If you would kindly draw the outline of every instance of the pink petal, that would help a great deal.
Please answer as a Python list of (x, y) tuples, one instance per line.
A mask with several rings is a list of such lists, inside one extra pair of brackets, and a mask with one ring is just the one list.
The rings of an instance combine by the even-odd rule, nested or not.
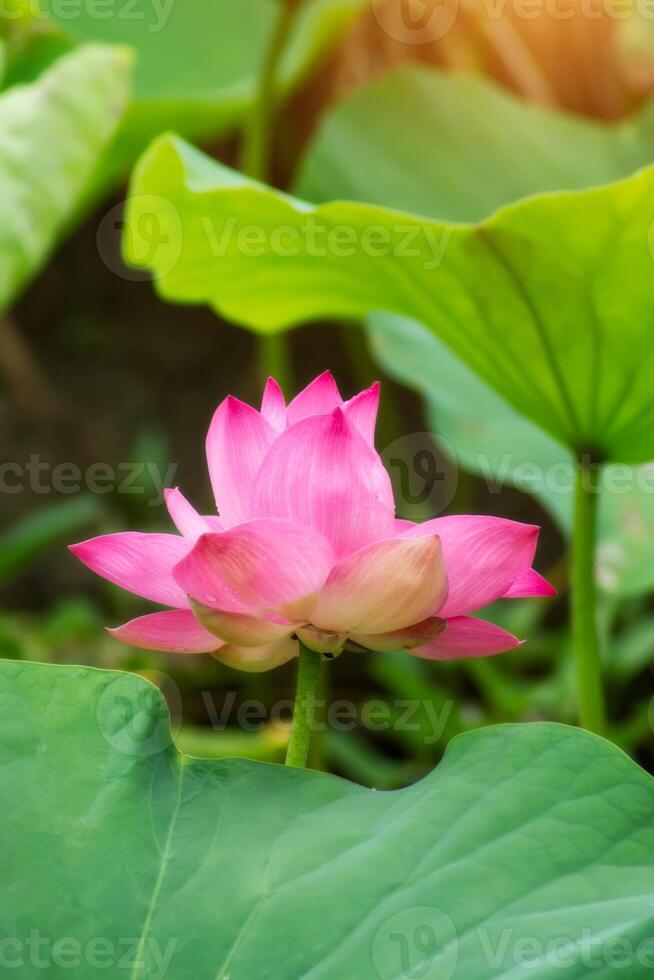
[(305, 618), (320, 629), (341, 633), (377, 634), (400, 629), (420, 622), (435, 613), (443, 603), (447, 594), (447, 580), (439, 539), (435, 536), (424, 536), (416, 539), (391, 539), (373, 543), (339, 562), (331, 572), (326, 584), (315, 596), (294, 605), (301, 618)]
[(70, 546), (70, 550), (91, 570), (122, 588), (139, 596), (164, 605), (182, 608), (188, 607), (188, 598), (173, 578), (173, 569), (187, 554), (193, 543), (188, 539), (177, 535), (133, 532), (124, 532), (101, 536)]
[(301, 420), (310, 416), (330, 414), (335, 408), (343, 406), (343, 400), (333, 377), (329, 371), (325, 372), (316, 378), (291, 401), (288, 407), (287, 414), (289, 427)]
[(164, 490), (164, 496), (167, 508), (171, 518), (177, 529), (181, 534), (194, 540), (202, 534), (210, 531), (219, 529), (206, 518), (200, 515), (185, 497), (178, 488)]
[(260, 520), (250, 522), (219, 534), (207, 534), (200, 537), (191, 552), (174, 570), (175, 579), (185, 594), (206, 606), (228, 612), (252, 612), (277, 606), (312, 592), (323, 586), (333, 562), (333, 554), (328, 542), (312, 529), (281, 520)]
[(286, 428), (287, 420), (287, 411), (284, 396), (276, 380), (271, 377), (268, 380), (264, 389), (261, 408), (261, 414), (276, 432), (281, 432)]
[(248, 519), (250, 515), (249, 504), (254, 481), (266, 452), (275, 440), (276, 434), (270, 424), (252, 407), (229, 395), (217, 409), (213, 417), (206, 440), (206, 449), (209, 472), (217, 507), (223, 524), (229, 527)]
[(374, 446), (375, 429), (378, 411), (380, 394), (380, 385), (378, 381), (371, 386), (344, 403), (344, 411), (349, 420), (353, 423), (369, 445)]
[(202, 519), (206, 524), (209, 531), (216, 532), (221, 532), (225, 530), (224, 526), (220, 519), (215, 515), (202, 515)]
[(258, 673), (272, 669), (285, 663), (297, 656), (299, 652), (299, 645), (297, 639), (287, 638), (281, 641), (264, 646), (250, 647), (240, 647), (228, 645), (221, 648), (213, 655), (221, 662), (227, 666), (247, 672)]
[(401, 534), (406, 531), (408, 531), (418, 526), (413, 522), (405, 519), (397, 518), (394, 521), (394, 531), (396, 536)]
[(364, 648), (379, 652), (391, 652), (403, 650), (411, 650), (428, 642), (441, 634), (447, 628), (447, 621), (437, 617), (431, 617), (421, 622), (403, 629), (375, 635), (357, 634), (350, 634), (350, 639)]
[(370, 447), (340, 409), (336, 409), (333, 413), (304, 419), (289, 428), (278, 437), (266, 456), (257, 479), (252, 500), (253, 513), (258, 517), (285, 518), (314, 528), (330, 541), (339, 557), (357, 550), (374, 540), (391, 536), (393, 532), (393, 496), (390, 481), (378, 455)]
[(521, 645), (521, 641), (508, 632), (489, 622), (468, 617), (455, 617), (447, 621), (447, 629), (441, 635), (425, 644), (409, 651), (413, 655), (427, 659), (446, 660), (493, 655), (508, 651)]
[(182, 653), (196, 653), (213, 652), (221, 646), (223, 642), (202, 627), (190, 610), (166, 610), (137, 618), (115, 629), (109, 629), (108, 632), (123, 643), (143, 649)]
[(214, 609), (192, 601), (192, 609), (199, 621), (211, 634), (227, 643), (245, 647), (266, 645), (280, 640), (294, 632), (299, 624), (286, 621), (282, 617), (268, 618)]
[(512, 583), (508, 590), (502, 598), (519, 598), (537, 596), (553, 596), (557, 595), (557, 590), (542, 576), (532, 568), (530, 568), (517, 577)]
[(441, 538), (449, 585), (448, 599), (439, 614), (449, 617), (476, 610), (504, 596), (516, 578), (524, 573), (532, 564), (539, 532), (539, 527), (494, 517), (464, 516), (448, 516), (428, 521), (400, 534), (400, 537), (414, 537), (426, 534), (436, 534)]

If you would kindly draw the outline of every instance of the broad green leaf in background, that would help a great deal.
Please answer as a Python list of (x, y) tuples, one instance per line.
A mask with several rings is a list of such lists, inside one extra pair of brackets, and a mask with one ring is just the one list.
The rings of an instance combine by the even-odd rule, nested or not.
[(127, 211), (126, 256), (133, 264), (151, 268), (163, 298), (188, 303), (208, 303), (230, 319), (267, 333), (326, 316), (361, 317), (376, 311), (401, 313), (423, 322), (515, 408), (568, 447), (624, 462), (644, 462), (654, 457), (654, 399), (651, 383), (654, 264), (651, 229), (654, 218), (654, 169), (648, 169), (624, 181), (594, 190), (534, 196), (503, 209), (479, 225), (449, 224), (369, 205), (337, 202), (316, 207), (251, 182), (171, 136), (156, 141), (135, 169)]
[(359, 200), (451, 221), (479, 221), (502, 206), (532, 194), (548, 191), (581, 189), (622, 179), (654, 160), (654, 101), (623, 123), (611, 125), (529, 104), (484, 79), (437, 71), (414, 65), (394, 72), (365, 87), (328, 111), (306, 155), (295, 188), (298, 196), (316, 203), (329, 200)]
[(654, 886), (654, 781), (611, 744), (579, 730), (548, 724), (494, 727), (457, 738), (434, 773), (409, 789), (376, 793), (325, 774), (242, 760), (196, 760), (180, 756), (170, 741), (169, 719), (161, 695), (146, 682), (130, 674), (7, 661), (0, 665), (0, 754), (3, 780), (2, 839), (12, 845), (1, 850), (0, 932), (14, 942), (3, 947), (7, 959), (22, 958), (21, 978), (42, 976), (30, 953), (38, 930), (39, 963), (47, 962), (48, 977), (95, 978), (101, 961), (117, 972), (119, 955), (133, 979), (170, 976), (178, 980), (282, 980), (419, 976), (433, 980), (483, 980), (559, 976), (609, 980), (619, 954), (631, 980), (648, 978), (654, 958), (651, 933)]
[[(387, 314), (370, 315), (365, 324), (372, 354), (389, 376), (422, 394), (433, 436), (444, 452), (465, 469), (480, 476), (489, 487), (511, 484), (536, 496), (567, 534), (572, 528), (575, 465), (573, 454), (520, 414), (461, 361), (436, 335), (418, 322)], [(654, 534), (654, 467), (651, 463), (635, 469), (622, 464), (603, 468), (599, 518), (598, 581), (607, 592), (623, 597), (641, 594), (654, 588), (654, 565), (651, 544)]]
[(64, 57), (34, 83), (12, 87), (0, 96), (0, 313), (6, 310), (26, 283), (39, 269), (73, 217), (98, 163), (119, 123), (127, 101), (131, 60), (130, 52), (119, 48), (89, 44)]
[[(127, 0), (122, 0), (98, 17), (97, 4), (82, 3), (66, 10), (59, 0), (42, 0), (41, 9), (51, 13), (53, 23), (73, 41), (98, 41), (130, 45), (137, 54), (133, 100), (119, 138), (105, 167), (110, 174), (119, 175), (154, 136), (170, 128), (195, 139), (217, 138), (239, 126), (253, 101), (261, 62), (280, 8), (277, 0)], [(298, 81), (363, 5), (365, 0), (308, 0), (299, 16), (297, 31), (281, 67), (281, 79), (285, 91)]]
[[(616, 126), (530, 105), (487, 81), (415, 66), (404, 68), (364, 88), (329, 111), (306, 155), (296, 189), (300, 196), (315, 202), (338, 199), (360, 200), (454, 221), (478, 220), (511, 201), (537, 192), (581, 188), (620, 179), (654, 160), (654, 102)], [(453, 447), (459, 464), (500, 485), (510, 482), (537, 495), (567, 532), (572, 524), (571, 454), (513, 409), (452, 353), (436, 335), (408, 319), (382, 315), (368, 318), (367, 331), (373, 354), (390, 375), (424, 395), (433, 429), (445, 437), (445, 449)], [(654, 588), (654, 565), (649, 544), (654, 534), (654, 487), (649, 469), (623, 475), (612, 468), (604, 472), (605, 491), (600, 502), (599, 580), (607, 590), (625, 596)]]

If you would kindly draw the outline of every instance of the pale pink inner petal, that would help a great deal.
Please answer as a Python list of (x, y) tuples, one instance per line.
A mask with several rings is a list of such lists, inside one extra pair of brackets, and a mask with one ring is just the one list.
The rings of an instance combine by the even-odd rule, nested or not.
[(164, 496), (167, 508), (171, 518), (177, 529), (181, 534), (194, 540), (202, 534), (217, 529), (205, 517), (201, 516), (184, 496), (178, 488), (164, 490)]
[(516, 578), (502, 598), (516, 598), (553, 596), (557, 594), (556, 589), (541, 575), (535, 569), (530, 568)]
[(192, 608), (200, 623), (210, 632), (225, 642), (239, 646), (259, 646), (278, 641), (294, 632), (299, 624), (287, 621), (278, 616), (256, 616), (244, 613), (237, 613), (214, 609), (192, 601)]
[(175, 578), (184, 593), (204, 605), (226, 612), (253, 612), (277, 606), (314, 591), (323, 585), (334, 562), (333, 552), (328, 542), (313, 529), (282, 520), (260, 520), (246, 523), (221, 534), (201, 535), (190, 554), (174, 569)]
[(252, 509), (255, 516), (285, 518), (314, 528), (331, 542), (338, 557), (347, 555), (372, 541), (393, 535), (394, 502), (390, 481), (379, 457), (340, 410), (336, 409), (333, 413), (304, 419), (289, 428), (279, 436), (267, 454), (257, 478), (252, 499)]
[(202, 627), (190, 610), (179, 610), (175, 609), (153, 613), (135, 619), (115, 629), (109, 629), (108, 632), (122, 642), (143, 649), (182, 653), (194, 653), (213, 652), (222, 645), (222, 641)]
[(230, 644), (219, 649), (214, 655), (220, 662), (232, 668), (247, 672), (257, 673), (273, 669), (287, 662), (297, 656), (299, 652), (298, 640), (288, 637), (280, 641), (263, 646), (249, 647), (240, 647)]
[(284, 396), (278, 383), (274, 378), (269, 378), (265, 386), (262, 401), (261, 410), (261, 414), (277, 433), (281, 432), (286, 428), (287, 420), (287, 411)]
[(494, 655), (513, 649), (521, 645), (521, 641), (508, 632), (489, 622), (469, 617), (455, 617), (447, 621), (447, 630), (426, 644), (410, 650), (411, 654), (427, 659), (446, 660)]
[(288, 424), (292, 425), (301, 420), (310, 416), (328, 414), (336, 408), (343, 405), (343, 400), (333, 377), (329, 371), (325, 372), (316, 378), (290, 402), (287, 412)]
[(379, 634), (350, 634), (349, 639), (367, 649), (380, 652), (390, 652), (413, 649), (418, 646), (422, 646), (441, 634), (447, 628), (447, 622), (437, 617), (431, 617), (421, 622), (400, 630), (395, 630)]
[(303, 644), (313, 651), (323, 654), (329, 657), (334, 657), (341, 653), (348, 636), (344, 634), (337, 634), (327, 631), (321, 631), (311, 626), (304, 627), (300, 626), (296, 632), (297, 638), (301, 640)]
[(431, 520), (400, 533), (400, 537), (412, 538), (427, 534), (437, 534), (441, 539), (449, 584), (448, 598), (440, 614), (449, 617), (476, 610), (504, 596), (516, 578), (530, 568), (534, 555), (539, 531), (539, 527), (494, 517), (462, 516), (448, 516)]
[(275, 429), (254, 408), (230, 396), (223, 401), (214, 414), (206, 440), (206, 449), (209, 472), (217, 507), (224, 526), (228, 528), (250, 518), (250, 498), (255, 479), (265, 454), (276, 439)]
[(173, 569), (188, 553), (193, 544), (192, 540), (177, 535), (133, 532), (123, 532), (101, 536), (70, 546), (70, 550), (91, 570), (122, 588), (137, 595), (163, 605), (184, 608), (188, 606), (188, 598), (173, 578)]
[(447, 595), (447, 579), (439, 539), (434, 536), (402, 540), (395, 538), (371, 544), (340, 562), (331, 572), (326, 584), (311, 600), (311, 608), (306, 610), (308, 620), (320, 629), (350, 633), (375, 634), (400, 630), (434, 615), (442, 605)]
[(376, 382), (370, 387), (344, 403), (344, 411), (349, 420), (353, 423), (369, 445), (374, 446), (375, 429), (379, 405), (380, 391), (380, 382)]

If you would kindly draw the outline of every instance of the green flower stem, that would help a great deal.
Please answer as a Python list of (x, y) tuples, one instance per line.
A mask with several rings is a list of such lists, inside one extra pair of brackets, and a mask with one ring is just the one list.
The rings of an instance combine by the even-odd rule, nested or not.
[(290, 339), (288, 334), (258, 335), (256, 339), (257, 347), (257, 369), (260, 383), (262, 387), (269, 377), (274, 377), (288, 398), (293, 391), (293, 374), (290, 353)]
[(597, 596), (595, 573), (595, 560), (600, 467), (582, 459), (578, 460), (576, 484), (572, 566), (572, 619), (573, 645), (576, 663), (579, 712), (581, 725), (585, 728), (601, 735), (605, 728), (605, 709), (602, 683), (598, 628), (596, 620)]
[[(279, 66), (294, 27), (303, 0), (280, 0), (280, 10), (272, 37), (264, 58), (257, 88), (256, 98), (244, 137), (241, 156), (241, 169), (248, 176), (260, 182), (270, 182), (272, 137), (279, 99)], [(292, 386), (292, 371), (288, 340), (284, 334), (274, 334), (266, 337), (257, 337), (258, 349), (257, 357), (259, 380), (263, 385), (269, 376), (275, 377), (287, 394)]]
[(258, 82), (256, 98), (245, 134), (241, 159), (241, 169), (248, 176), (263, 183), (269, 179), (272, 136), (279, 97), (279, 66), (294, 27), (297, 16), (302, 4), (302, 0), (280, 0), (279, 4), (280, 10), (272, 37), (264, 57)]
[(293, 717), (285, 765), (297, 767), (306, 767), (309, 754), (313, 724), (315, 715), (316, 697), (322, 668), (321, 655), (309, 649), (300, 642), (300, 649), (296, 693)]

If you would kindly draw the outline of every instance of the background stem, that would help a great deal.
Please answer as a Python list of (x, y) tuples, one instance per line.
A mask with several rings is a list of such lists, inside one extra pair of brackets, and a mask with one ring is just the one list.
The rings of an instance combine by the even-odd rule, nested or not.
[(257, 364), (260, 386), (264, 386), (269, 377), (273, 376), (289, 399), (293, 392), (293, 375), (291, 363), (289, 338), (286, 333), (276, 333), (268, 335), (258, 335), (256, 339), (257, 347)]
[(581, 726), (600, 735), (605, 729), (605, 709), (602, 683), (598, 628), (596, 620), (597, 596), (595, 573), (595, 558), (600, 467), (580, 458), (577, 468), (572, 566), (572, 613), (573, 645), (576, 662), (579, 711)]
[(322, 667), (321, 655), (309, 649), (300, 643), (297, 684), (293, 717), (285, 765), (297, 767), (306, 767), (309, 753), (315, 710), (316, 696)]
[[(240, 165), (243, 172), (252, 179), (262, 182), (271, 182), (272, 137), (279, 100), (279, 67), (303, 0), (281, 0), (280, 11), (270, 43), (264, 57), (255, 100), (243, 140)], [(257, 336), (258, 351), (257, 356), (259, 380), (262, 386), (270, 376), (275, 378), (288, 395), (292, 387), (292, 372), (288, 338), (285, 334), (273, 334), (267, 337)]]
[(58, 395), (52, 388), (36, 360), (30, 347), (15, 320), (8, 315), (0, 316), (0, 374), (6, 382), (18, 407), (38, 423), (51, 423), (63, 414), (63, 407)]
[(258, 83), (256, 96), (244, 138), (241, 156), (241, 170), (248, 176), (256, 180), (264, 182), (270, 180), (271, 150), (272, 136), (279, 96), (279, 66), (293, 29), (296, 18), (301, 5), (301, 0), (282, 0), (279, 5), (280, 10), (276, 25), (263, 61)]

